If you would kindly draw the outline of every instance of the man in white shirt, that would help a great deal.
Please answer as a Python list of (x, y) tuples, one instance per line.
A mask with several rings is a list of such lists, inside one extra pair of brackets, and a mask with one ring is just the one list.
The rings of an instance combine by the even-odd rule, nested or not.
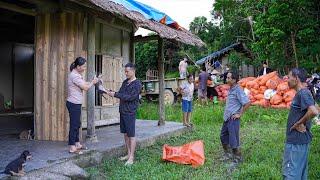
[(184, 79), (185, 77), (186, 79), (187, 73), (187, 66), (188, 66), (187, 62), (187, 58), (184, 58), (181, 62), (180, 60), (179, 67), (180, 78)]
[(271, 72), (273, 71), (269, 68), (268, 69), (268, 65), (267, 62), (263, 62), (263, 67), (259, 72), (259, 76), (265, 75)]

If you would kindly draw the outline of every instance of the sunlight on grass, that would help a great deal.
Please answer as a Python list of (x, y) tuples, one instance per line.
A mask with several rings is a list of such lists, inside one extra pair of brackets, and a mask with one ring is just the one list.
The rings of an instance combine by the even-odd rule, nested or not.
[[(288, 110), (267, 109), (256, 107), (251, 107), (244, 115), (241, 121), (241, 146), (244, 158), (244, 162), (235, 170), (231, 173), (228, 169), (228, 164), (218, 160), (222, 154), (222, 149), (220, 146), (220, 139), (219, 135), (222, 122), (224, 104), (215, 105), (201, 106), (194, 104), (194, 110), (192, 116), (192, 121), (195, 126), (193, 131), (180, 136), (158, 141), (155, 145), (147, 148), (141, 149), (136, 152), (136, 163), (131, 167), (125, 167), (124, 163), (115, 158), (106, 161), (98, 167), (87, 169), (93, 179), (99, 178), (106, 179), (206, 179), (282, 179), (281, 171), (282, 155), (284, 146), (285, 132)], [(161, 161), (162, 151), (163, 144), (177, 145), (181, 145), (195, 140), (203, 140), (205, 145), (205, 151), (206, 161), (204, 165), (195, 169), (190, 166)], [(319, 144), (320, 126), (312, 128), (314, 136), (309, 157), (309, 179), (320, 179), (320, 171), (317, 170), (320, 160), (320, 151)], [(143, 103), (138, 112), (138, 119), (158, 120), (158, 108), (156, 103)], [(181, 122), (182, 115), (180, 103), (175, 105), (166, 107), (166, 120), (173, 121)]]

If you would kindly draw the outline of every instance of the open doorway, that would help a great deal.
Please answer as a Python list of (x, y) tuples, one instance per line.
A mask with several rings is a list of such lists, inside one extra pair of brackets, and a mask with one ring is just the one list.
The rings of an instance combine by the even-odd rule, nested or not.
[(0, 135), (16, 135), (25, 130), (33, 130), (34, 120), (34, 55), (35, 17), (0, 8), (0, 88)]

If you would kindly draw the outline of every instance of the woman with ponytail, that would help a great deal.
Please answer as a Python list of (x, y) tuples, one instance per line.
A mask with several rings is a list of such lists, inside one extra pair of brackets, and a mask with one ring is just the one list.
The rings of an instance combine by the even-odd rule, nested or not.
[(79, 57), (75, 59), (75, 60), (70, 66), (70, 72), (68, 76), (68, 95), (66, 105), (69, 112), (70, 121), (69, 136), (69, 143), (68, 143), (70, 147), (69, 152), (71, 153), (75, 153), (80, 154), (82, 153), (81, 149), (84, 149), (84, 145), (81, 145), (79, 139), (79, 128), (81, 128), (81, 108), (83, 101), (83, 90), (86, 91), (88, 90), (98, 82), (98, 79), (95, 77), (91, 82), (87, 82), (83, 79), (82, 74), (85, 70), (86, 59), (82, 58), (84, 57)]

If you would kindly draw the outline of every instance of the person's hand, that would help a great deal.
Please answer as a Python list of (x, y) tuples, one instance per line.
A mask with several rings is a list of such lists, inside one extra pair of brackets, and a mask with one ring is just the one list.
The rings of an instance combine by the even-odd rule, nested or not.
[(91, 81), (94, 85), (95, 84), (100, 80), (96, 77), (93, 77), (95, 78)]
[(116, 92), (112, 91), (108, 90), (107, 93), (109, 96), (114, 97), (115, 93)]
[(307, 132), (306, 131), (306, 126), (304, 124), (300, 124), (296, 123), (290, 128), (290, 131), (295, 130), (296, 130), (301, 133)]
[(241, 115), (239, 114), (235, 114), (233, 115), (232, 115), (231, 119), (234, 120), (240, 119)]

